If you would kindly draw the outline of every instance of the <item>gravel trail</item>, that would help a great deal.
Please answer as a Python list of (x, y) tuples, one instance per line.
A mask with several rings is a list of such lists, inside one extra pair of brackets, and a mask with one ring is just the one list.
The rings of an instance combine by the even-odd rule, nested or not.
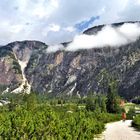
[(112, 123), (108, 123), (106, 126), (106, 130), (105, 130), (100, 138), (94, 139), (97, 140), (140, 140), (140, 132), (136, 131), (132, 126), (131, 128), (131, 122), (133, 121), (129, 120), (127, 120), (124, 122), (120, 121)]

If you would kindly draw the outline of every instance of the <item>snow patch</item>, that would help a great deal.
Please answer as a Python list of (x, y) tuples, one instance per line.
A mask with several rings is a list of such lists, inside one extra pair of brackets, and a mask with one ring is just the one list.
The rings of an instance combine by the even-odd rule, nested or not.
[(27, 79), (25, 75), (25, 68), (27, 67), (28, 61), (22, 61), (18, 59), (17, 59), (19, 64), (21, 68), (22, 74), (23, 79), (21, 85), (17, 88), (12, 91), (12, 93), (19, 93), (23, 92), (29, 94), (31, 90), (31, 85), (29, 84)]
[(77, 78), (75, 75), (71, 75), (73, 76), (69, 76), (69, 77), (65, 85), (65, 86), (75, 81)]
[(7, 86), (6, 90), (3, 91), (2, 94), (8, 93), (9, 92), (9, 88)]
[(77, 91), (77, 94), (78, 98), (81, 98), (81, 94), (80, 96), (79, 91)]
[(71, 90), (66, 94), (69, 95), (71, 96), (77, 85), (77, 83), (75, 83)]

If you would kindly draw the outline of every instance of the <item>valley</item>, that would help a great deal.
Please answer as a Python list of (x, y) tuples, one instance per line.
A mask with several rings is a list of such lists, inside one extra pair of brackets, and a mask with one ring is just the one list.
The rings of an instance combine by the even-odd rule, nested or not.
[[(133, 128), (130, 127), (132, 121), (132, 126), (139, 130), (140, 126), (140, 117), (137, 111), (139, 111), (140, 91), (140, 85), (139, 81), (140, 77), (140, 38), (137, 39), (125, 44), (115, 47), (107, 45), (102, 47), (96, 47), (90, 48), (89, 44), (88, 49), (83, 48), (75, 50), (71, 50), (71, 47), (76, 44), (76, 41), (60, 44), (56, 46), (55, 51), (51, 50), (53, 46), (49, 46), (44, 43), (37, 41), (16, 41), (0, 47), (0, 125), (0, 139), (36, 139), (59, 139), (75, 140), (78, 139), (96, 139), (97, 135), (102, 135), (107, 140), (114, 138), (118, 140), (123, 139), (134, 138), (135, 140), (139, 139), (139, 132), (135, 132)], [(102, 25), (90, 29), (84, 32), (84, 35), (95, 35), (106, 27)], [(112, 24), (111, 29), (117, 28), (116, 30), (120, 29), (125, 23)], [(127, 119), (125, 123), (121, 122), (122, 117), (122, 113), (126, 113)], [(124, 132), (130, 135), (124, 135), (120, 129)], [(123, 107), (121, 104), (123, 102)]]

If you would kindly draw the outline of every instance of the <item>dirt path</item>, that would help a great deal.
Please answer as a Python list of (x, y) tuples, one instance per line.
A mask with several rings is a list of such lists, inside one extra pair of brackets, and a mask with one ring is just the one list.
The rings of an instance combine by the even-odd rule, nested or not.
[(102, 138), (97, 138), (97, 140), (140, 140), (140, 132), (136, 131), (132, 126), (131, 128), (131, 123), (132, 121), (130, 120), (128, 120), (124, 122), (121, 121), (107, 124), (106, 126), (106, 130), (103, 133)]

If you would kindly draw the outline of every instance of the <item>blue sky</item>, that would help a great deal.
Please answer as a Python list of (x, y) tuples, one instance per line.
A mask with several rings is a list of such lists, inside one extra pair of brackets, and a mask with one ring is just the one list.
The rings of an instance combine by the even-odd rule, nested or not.
[(101, 18), (98, 16), (94, 17), (92, 17), (88, 20), (86, 20), (76, 24), (75, 24), (74, 28), (75, 27), (77, 31), (82, 32), (88, 28), (92, 25), (93, 25), (95, 20), (99, 20)]
[(19, 40), (19, 41), (26, 40), (39, 40), (48, 44), (56, 44), (62, 42), (71, 41), (75, 35), (80, 34), (84, 30), (90, 27), (101, 24), (105, 24), (123, 21), (130, 21), (140, 20), (140, 0), (82, 0), (26, 0), (1, 0), (0, 3), (0, 31), (0, 44), (7, 44), (7, 43)]

